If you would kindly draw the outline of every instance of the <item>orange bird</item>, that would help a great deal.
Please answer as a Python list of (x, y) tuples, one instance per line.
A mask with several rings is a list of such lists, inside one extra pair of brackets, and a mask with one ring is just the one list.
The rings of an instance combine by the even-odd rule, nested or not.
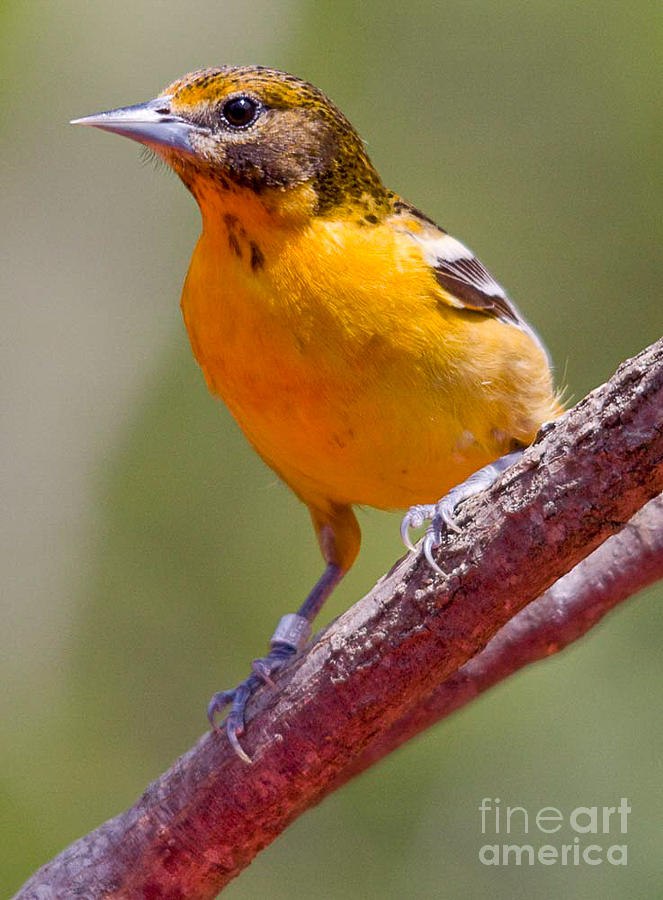
[(225, 729), (239, 757), (250, 762), (240, 744), (247, 701), (309, 638), (313, 618), (357, 557), (361, 533), (352, 507), (362, 504), (384, 509), (408, 508), (401, 531), (410, 549), (409, 529), (430, 522), (422, 546), (430, 564), (445, 527), (455, 528), (453, 513), (458, 502), (487, 486), (532, 441), (541, 425), (561, 413), (544, 347), (500, 286), (468, 248), (383, 184), (352, 125), (319, 89), (291, 75), (259, 66), (203, 69), (175, 81), (152, 101), (74, 120), (134, 139), (151, 148), (176, 172), (201, 207), (202, 233), (194, 251), (182, 295), (182, 311), (193, 351), (211, 391), (223, 399), (256, 451), (308, 507), (327, 568), (297, 612), (281, 618), (266, 657), (254, 662), (252, 674), (234, 689), (215, 694), (207, 710), (211, 722), (230, 703)]

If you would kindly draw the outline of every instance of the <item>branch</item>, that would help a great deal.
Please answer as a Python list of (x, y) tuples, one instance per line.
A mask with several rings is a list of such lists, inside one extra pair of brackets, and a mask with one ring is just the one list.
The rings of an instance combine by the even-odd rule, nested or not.
[[(16, 896), (22, 900), (47, 896), (121, 897), (130, 900), (152, 896), (206, 900), (216, 894), (294, 819), (333, 788), (407, 737), (408, 719), (422, 702), (430, 706), (432, 685), (448, 693), (455, 672), (460, 686), (472, 681), (471, 696), (530, 659), (534, 634), (544, 635), (549, 653), (597, 620), (615, 600), (590, 563), (588, 601), (574, 609), (575, 590), (559, 588), (537, 629), (533, 612), (519, 637), (516, 623), (488, 648), (487, 643), (522, 609), (625, 525), (645, 503), (663, 491), (663, 340), (620, 367), (612, 380), (587, 396), (487, 492), (460, 507), (461, 534), (448, 534), (436, 557), (445, 574), (436, 577), (420, 558), (404, 558), (372, 591), (325, 630), (316, 642), (279, 677), (280, 691), (261, 690), (251, 705), (245, 746), (255, 763), (249, 768), (232, 753), (224, 736), (207, 734), (154, 783), (130, 809), (86, 835), (37, 872)], [(446, 711), (457, 708), (453, 687)]]
[(590, 555), (550, 587), (546, 592), (523, 609), (496, 634), (482, 651), (463, 665), (426, 697), (420, 699), (386, 731), (373, 739), (355, 761), (348, 766), (325, 794), (335, 790), (421, 732), (447, 717), (488, 689), (525, 666), (559, 652), (585, 634), (616, 606), (637, 592), (663, 578), (663, 495), (659, 495), (643, 507), (619, 533), (609, 538)]

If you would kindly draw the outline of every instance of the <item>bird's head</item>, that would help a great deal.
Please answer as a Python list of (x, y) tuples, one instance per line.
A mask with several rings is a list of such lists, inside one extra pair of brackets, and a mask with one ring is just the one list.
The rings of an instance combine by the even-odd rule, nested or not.
[(370, 210), (385, 204), (386, 191), (366, 154), (361, 139), (345, 117), (318, 88), (294, 76), (264, 67), (226, 67), (197, 70), (170, 84), (159, 96), (148, 102), (74, 120), (74, 124), (86, 124), (120, 134), (147, 145), (172, 167), (200, 201), (201, 190), (248, 191), (269, 196), (308, 186), (314, 212), (322, 216), (346, 204), (359, 204)]

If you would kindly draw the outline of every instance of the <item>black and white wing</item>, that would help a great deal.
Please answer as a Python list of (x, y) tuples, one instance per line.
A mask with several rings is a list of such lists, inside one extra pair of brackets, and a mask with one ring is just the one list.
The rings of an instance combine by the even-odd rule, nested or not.
[(522, 324), (522, 317), (502, 287), (493, 277), (470, 249), (449, 234), (440, 234), (440, 236), (430, 236), (421, 241), (426, 260), (434, 270), (437, 282), (449, 296), (451, 302), (456, 305), (492, 315), (514, 324)]
[(499, 319), (532, 333), (532, 330), (506, 292), (469, 248), (446, 232), (412, 206), (401, 201), (396, 206), (396, 214), (392, 219), (393, 227), (403, 231), (421, 248), (425, 262), (430, 266), (445, 302), (454, 307), (473, 310)]

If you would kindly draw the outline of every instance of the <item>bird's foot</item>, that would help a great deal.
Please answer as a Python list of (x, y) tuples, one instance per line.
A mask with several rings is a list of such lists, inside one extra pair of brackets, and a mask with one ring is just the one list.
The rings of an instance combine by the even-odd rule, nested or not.
[(454, 488), (443, 498), (435, 504), (422, 504), (411, 507), (402, 519), (401, 526), (401, 534), (404, 545), (412, 552), (416, 552), (416, 548), (412, 542), (409, 532), (411, 528), (417, 529), (429, 522), (422, 544), (422, 549), (425, 557), (432, 569), (441, 574), (443, 572), (433, 558), (433, 550), (440, 546), (445, 528), (456, 532), (460, 530), (457, 525), (453, 514), (456, 506), (466, 497), (459, 497), (455, 493), (459, 488)]
[(411, 528), (418, 528), (429, 522), (422, 544), (422, 549), (425, 557), (432, 569), (441, 574), (443, 572), (433, 558), (433, 551), (440, 546), (445, 529), (458, 533), (460, 529), (457, 524), (454, 512), (460, 503), (489, 488), (505, 470), (519, 459), (523, 451), (517, 450), (505, 455), (494, 462), (478, 470), (463, 482), (452, 489), (440, 500), (435, 504), (416, 505), (410, 508), (403, 518), (401, 525), (401, 536), (406, 547), (413, 552), (417, 552), (409, 533)]
[(284, 645), (279, 645), (273, 648), (266, 657), (255, 660), (252, 665), (253, 671), (250, 676), (233, 689), (219, 692), (212, 697), (207, 710), (208, 719), (214, 730), (221, 731), (221, 726), (215, 719), (226, 707), (230, 706), (225, 722), (225, 728), (231, 745), (236, 753), (246, 764), (253, 762), (241, 746), (239, 739), (245, 730), (245, 711), (248, 701), (262, 684), (266, 684), (273, 689), (277, 688), (273, 677), (296, 652), (296, 648)]
[(282, 618), (272, 638), (270, 651), (266, 657), (255, 660), (252, 665), (252, 674), (234, 689), (217, 692), (211, 699), (207, 709), (207, 716), (211, 725), (218, 733), (222, 730), (215, 718), (227, 707), (231, 706), (225, 721), (225, 728), (230, 744), (237, 755), (247, 764), (251, 764), (252, 760), (241, 746), (239, 739), (245, 731), (245, 712), (248, 701), (262, 684), (266, 684), (273, 689), (277, 688), (273, 677), (295, 654), (306, 642), (310, 633), (310, 622), (302, 616), (290, 613)]

